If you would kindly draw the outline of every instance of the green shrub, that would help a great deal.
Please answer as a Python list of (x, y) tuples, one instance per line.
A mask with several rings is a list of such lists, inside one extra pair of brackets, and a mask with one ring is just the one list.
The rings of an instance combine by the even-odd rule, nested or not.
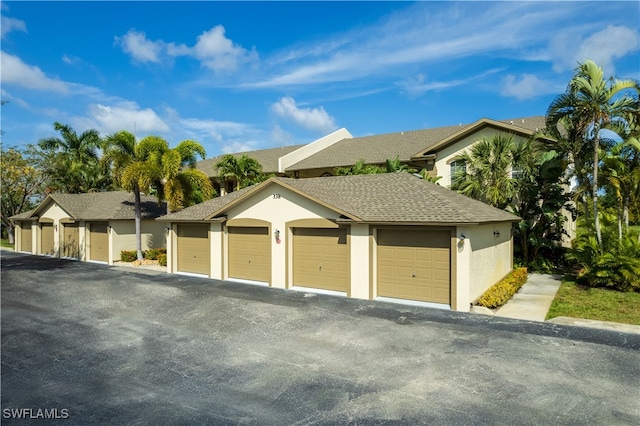
[(157, 260), (159, 255), (162, 254), (166, 254), (166, 248), (153, 248), (146, 250), (143, 254), (145, 259), (152, 260)]
[(133, 250), (134, 251), (130, 251), (123, 250), (120, 254), (120, 258), (122, 262), (132, 262), (136, 260), (137, 260), (137, 251)]
[(567, 259), (575, 264), (576, 272), (576, 280), (578, 284), (593, 287), (603, 287), (612, 288), (619, 291), (640, 291), (640, 242), (634, 232), (629, 233), (620, 240), (615, 232), (603, 232), (603, 247), (599, 246), (595, 237), (591, 235), (581, 235), (574, 240), (572, 249), (567, 255)]
[(166, 253), (162, 253), (158, 255), (157, 259), (160, 266), (166, 266), (167, 264), (167, 257)]
[(527, 268), (523, 267), (519, 267), (510, 272), (506, 277), (499, 282), (488, 289), (476, 302), (476, 304), (482, 306), (493, 309), (504, 305), (522, 286), (526, 282), (528, 277), (527, 272)]

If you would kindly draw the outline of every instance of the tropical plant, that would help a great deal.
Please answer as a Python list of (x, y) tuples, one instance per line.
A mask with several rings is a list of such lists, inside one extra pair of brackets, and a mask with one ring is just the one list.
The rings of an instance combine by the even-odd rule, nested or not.
[(152, 136), (147, 137), (138, 142), (132, 133), (125, 131), (121, 131), (106, 137), (103, 148), (105, 152), (101, 160), (108, 165), (117, 183), (124, 189), (134, 194), (134, 202), (137, 260), (143, 260), (141, 233), (141, 192), (149, 193), (154, 186), (158, 187), (162, 177), (162, 170), (161, 161), (162, 155), (168, 148), (166, 141), (160, 138)]
[(607, 287), (622, 291), (640, 291), (640, 241), (635, 233), (625, 234), (622, 239), (618, 239), (613, 231), (605, 227), (603, 231), (603, 242), (599, 243), (595, 237), (588, 233), (582, 233), (574, 240), (572, 250), (567, 254), (567, 258), (577, 266), (577, 283), (593, 287)]
[(466, 151), (454, 157), (452, 161), (463, 162), (467, 166), (453, 177), (451, 188), (465, 195), (485, 202), (499, 208), (505, 208), (517, 192), (517, 182), (510, 177), (512, 169), (520, 169), (523, 157), (522, 148), (516, 145), (511, 135), (497, 134), (492, 137), (479, 140)]
[(564, 94), (557, 97), (549, 106), (546, 116), (546, 127), (552, 129), (557, 128), (560, 121), (567, 118), (575, 125), (575, 130), (581, 139), (592, 148), (592, 157), (591, 196), (596, 238), (598, 243), (602, 248), (602, 238), (598, 213), (598, 173), (600, 165), (600, 153), (602, 138), (602, 131), (612, 127), (625, 128), (634, 116), (638, 114), (638, 96), (640, 92), (640, 87), (636, 81), (630, 80), (605, 79), (603, 70), (594, 61), (588, 60), (576, 67), (575, 73)]
[(339, 167), (335, 169), (335, 173), (337, 176), (352, 175), (377, 174), (384, 173), (385, 169), (375, 165), (370, 165), (366, 164), (364, 160), (360, 158), (353, 166), (349, 167)]
[(175, 148), (165, 151), (162, 156), (162, 185), (159, 189), (160, 197), (167, 200), (168, 212), (172, 212), (211, 198), (213, 191), (213, 187), (209, 178), (204, 172), (195, 168), (197, 157), (206, 158), (206, 152), (202, 145), (192, 140), (186, 140), (179, 143)]
[(231, 154), (227, 154), (214, 165), (214, 169), (218, 172), (219, 176), (226, 181), (235, 181), (235, 191), (254, 183), (259, 180), (262, 173), (262, 166), (258, 161), (253, 158), (243, 155), (239, 158)]
[(79, 135), (70, 126), (55, 122), (54, 129), (59, 132), (61, 137), (42, 138), (37, 144), (46, 154), (48, 163), (45, 172), (49, 177), (51, 186), (50, 190), (71, 193), (80, 193), (105, 189), (109, 184), (108, 175), (101, 170), (98, 158), (98, 150), (101, 145), (101, 139), (99, 133), (93, 129), (87, 130)]
[(397, 155), (395, 159), (386, 159), (385, 164), (386, 173), (407, 172), (411, 173), (415, 173), (416, 171), (415, 169), (411, 168), (406, 164), (402, 163)]
[(628, 231), (629, 225), (629, 214), (630, 206), (635, 204), (640, 203), (640, 152), (630, 145), (618, 144), (613, 147), (607, 154), (603, 160), (603, 171), (602, 175), (605, 188), (613, 194), (616, 200), (618, 237), (621, 241), (623, 236), (623, 231)]

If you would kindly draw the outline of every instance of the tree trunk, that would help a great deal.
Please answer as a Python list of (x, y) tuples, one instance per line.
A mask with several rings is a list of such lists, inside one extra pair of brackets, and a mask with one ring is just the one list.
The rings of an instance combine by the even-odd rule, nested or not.
[(135, 213), (135, 224), (136, 238), (137, 260), (143, 260), (142, 246), (141, 225), (141, 200), (140, 191), (137, 183), (134, 187), (134, 193), (135, 201), (134, 205)]
[(598, 151), (599, 149), (599, 137), (598, 135), (599, 129), (597, 126), (594, 130), (596, 135), (594, 145), (594, 166), (593, 173), (592, 196), (594, 220), (597, 241), (601, 249), (603, 248), (599, 217), (598, 216), (598, 196), (597, 192), (598, 188), (598, 179), (599, 157)]
[(10, 222), (9, 224), (5, 224), (6, 230), (7, 228), (8, 239), (10, 244), (15, 244), (15, 226)]

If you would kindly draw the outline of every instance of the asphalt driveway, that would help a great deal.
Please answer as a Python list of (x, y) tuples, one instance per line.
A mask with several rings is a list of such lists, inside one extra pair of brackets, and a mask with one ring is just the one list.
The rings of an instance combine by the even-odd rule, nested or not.
[(55, 414), (69, 417), (60, 424), (463, 424), (640, 424), (640, 335), (538, 323), (302, 293), (161, 273), (153, 275), (100, 265), (3, 252), (1, 261), (2, 335), (2, 424), (44, 424), (45, 419), (11, 419), (19, 413), (33, 417)]

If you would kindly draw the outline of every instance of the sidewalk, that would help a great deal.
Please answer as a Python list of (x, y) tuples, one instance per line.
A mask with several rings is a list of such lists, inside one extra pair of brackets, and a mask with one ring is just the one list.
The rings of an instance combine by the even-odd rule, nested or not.
[[(561, 284), (561, 278), (556, 276), (532, 273), (528, 276), (528, 280), (514, 296), (494, 314), (497, 317), (519, 319), (523, 320), (544, 322), (549, 309)], [(634, 325), (566, 317), (556, 317), (546, 321), (552, 323), (575, 326), (604, 329), (627, 333), (640, 334), (640, 326)]]

